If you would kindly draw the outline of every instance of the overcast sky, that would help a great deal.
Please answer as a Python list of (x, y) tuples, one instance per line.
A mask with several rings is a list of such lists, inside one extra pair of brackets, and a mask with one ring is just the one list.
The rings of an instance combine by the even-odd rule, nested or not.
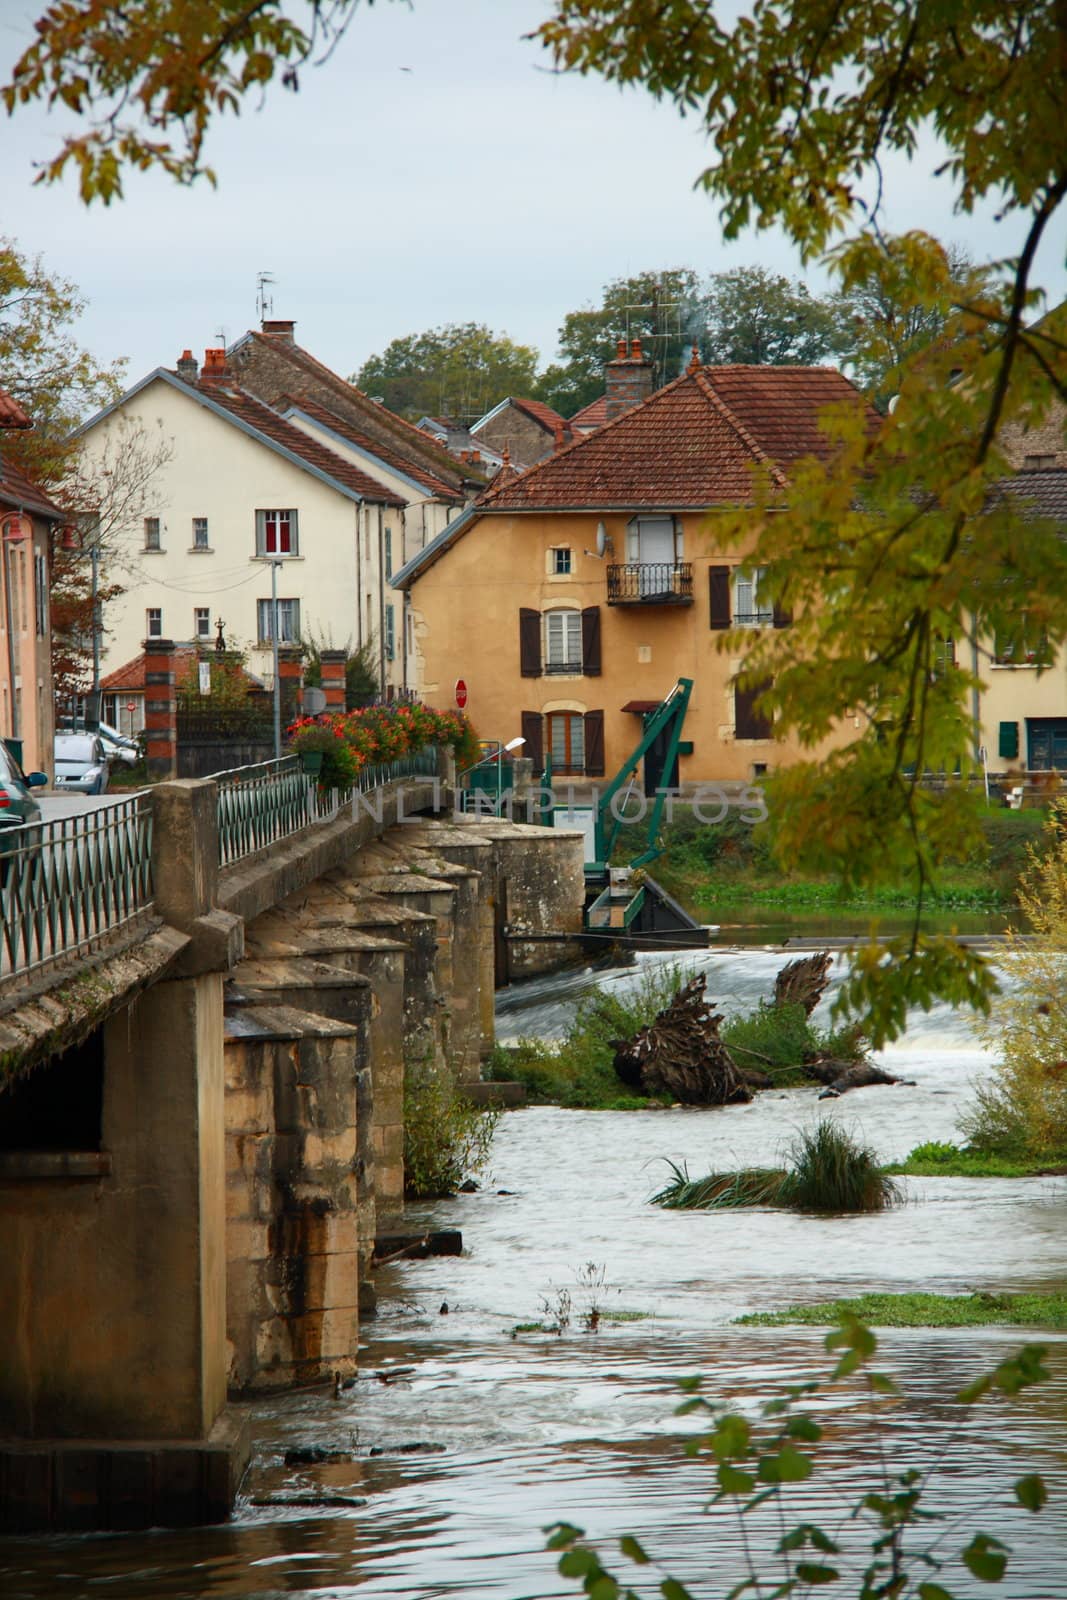
[[(358, 13), (331, 64), (305, 73), (299, 95), (272, 89), (264, 106), (217, 123), (207, 149), (220, 185), (181, 189), (160, 175), (129, 175), (124, 202), (85, 210), (71, 181), (60, 188), (32, 188), (33, 165), (58, 145), (56, 119), (23, 111), (5, 125), (0, 179), (1, 229), (78, 284), (90, 303), (80, 335), (100, 359), (128, 356), (131, 381), (157, 365), (173, 365), (181, 349), (231, 341), (255, 323), (257, 273), (274, 274), (273, 315), (296, 319), (298, 340), (346, 376), (393, 338), (450, 322), (479, 321), (552, 357), (564, 313), (597, 300), (603, 283), (631, 272), (686, 264), (703, 272), (752, 263), (798, 276), (798, 257), (783, 236), (767, 233), (724, 247), (712, 203), (692, 188), (705, 154), (696, 124), (645, 95), (547, 72), (544, 52), (523, 38), (549, 9), (548, 0), (415, 0), (414, 8), (381, 2)], [(938, 153), (928, 146), (912, 166), (889, 164), (889, 228), (919, 227), (963, 243), (980, 259), (1011, 253), (1019, 239), (993, 224), (991, 207), (977, 220), (952, 217), (949, 191), (930, 176)], [(46, 0), (0, 0), (0, 68), (6, 70), (24, 45)], [(1038, 278), (1057, 300), (1067, 292), (1063, 263), (1067, 227), (1062, 222), (1043, 253)]]

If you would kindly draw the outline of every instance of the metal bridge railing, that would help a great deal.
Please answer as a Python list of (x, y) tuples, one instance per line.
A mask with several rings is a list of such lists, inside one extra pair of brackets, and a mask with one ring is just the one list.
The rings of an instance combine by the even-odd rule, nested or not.
[(298, 755), (215, 774), (218, 791), (218, 825), (220, 866), (226, 867), (313, 824), (332, 820), (353, 792), (367, 793), (396, 781), (437, 776), (437, 749), (432, 745), (390, 762), (365, 766), (358, 775), (353, 791), (320, 792), (315, 779), (304, 771)]
[(148, 915), (152, 907), (152, 812), (150, 796), (141, 792), (127, 800), (60, 820), (27, 825), (0, 837), (0, 910), (2, 914), (2, 942), (0, 946), (0, 980), (31, 972), (62, 956), (89, 952), (118, 931)]

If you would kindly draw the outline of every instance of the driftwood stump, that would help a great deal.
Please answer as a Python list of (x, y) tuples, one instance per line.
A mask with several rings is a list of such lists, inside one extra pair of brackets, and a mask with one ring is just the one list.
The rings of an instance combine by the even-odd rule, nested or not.
[(821, 1057), (803, 1062), (803, 1071), (825, 1087), (819, 1098), (836, 1097), (855, 1088), (878, 1085), (913, 1084), (915, 1080), (904, 1080), (891, 1075), (867, 1060), (852, 1060)]
[(795, 959), (784, 966), (776, 976), (774, 994), (774, 1005), (779, 1007), (789, 1004), (800, 1004), (808, 1017), (815, 1010), (829, 983), (829, 976), (832, 959), (830, 953), (825, 951), (809, 956)]
[(706, 976), (700, 974), (678, 991), (668, 1006), (629, 1041), (615, 1041), (615, 1073), (628, 1086), (650, 1096), (665, 1096), (689, 1105), (721, 1105), (751, 1101), (752, 1093), (719, 1034), (722, 1015), (715, 1012), (705, 993)]

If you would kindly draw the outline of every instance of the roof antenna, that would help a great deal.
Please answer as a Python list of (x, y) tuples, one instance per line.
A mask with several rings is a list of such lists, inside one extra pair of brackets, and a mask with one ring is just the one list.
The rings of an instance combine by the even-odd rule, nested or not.
[(257, 275), (257, 292), (256, 301), (257, 319), (260, 324), (273, 313), (273, 300), (268, 291), (270, 286), (276, 281), (272, 273), (268, 271), (260, 271)]

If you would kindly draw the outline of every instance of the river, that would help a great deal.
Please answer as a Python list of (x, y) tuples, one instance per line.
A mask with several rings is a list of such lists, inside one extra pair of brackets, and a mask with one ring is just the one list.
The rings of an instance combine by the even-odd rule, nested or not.
[[(749, 1410), (787, 1385), (827, 1369), (820, 1330), (736, 1328), (731, 1319), (749, 1310), (879, 1288), (951, 1291), (1062, 1287), (1067, 1277), (1067, 1180), (908, 1180), (908, 1204), (887, 1214), (826, 1219), (776, 1212), (670, 1213), (646, 1204), (672, 1158), (692, 1171), (772, 1160), (796, 1128), (827, 1110), (891, 1158), (926, 1138), (953, 1138), (957, 1113), (984, 1061), (966, 1018), (942, 1008), (918, 1016), (884, 1060), (917, 1085), (867, 1089), (818, 1107), (812, 1090), (764, 1094), (744, 1108), (577, 1113), (537, 1107), (504, 1115), (495, 1140), (491, 1179), (476, 1193), (408, 1210), (411, 1223), (463, 1229), (464, 1256), (396, 1264), (379, 1272), (380, 1316), (366, 1325), (360, 1380), (337, 1400), (324, 1389), (256, 1403), (254, 1467), (231, 1525), (186, 1532), (8, 1541), (0, 1546), (0, 1593), (8, 1600), (201, 1596), (315, 1597), (482, 1597), (486, 1600), (542, 1600), (581, 1592), (558, 1576), (541, 1528), (565, 1517), (603, 1541), (631, 1531), (699, 1596), (722, 1596), (742, 1574), (740, 1531), (729, 1514), (705, 1515), (709, 1470), (686, 1457), (678, 1442), (676, 1379), (700, 1372), (714, 1397)], [(992, 1589), (953, 1565), (940, 1579), (953, 1594), (1052, 1600), (1067, 1596), (1067, 1342), (1050, 1335), (1052, 1380), (1014, 1402), (988, 1401), (963, 1421), (949, 1399), (960, 1384), (1036, 1335), (1015, 1329), (886, 1331), (878, 1356), (907, 1392), (874, 1432), (853, 1389), (819, 1398), (828, 1433), (820, 1470), (796, 1497), (794, 1511), (846, 1529), (844, 1504), (875, 1484), (880, 1439), (889, 1441), (895, 1466), (928, 1466), (944, 1452), (932, 1503), (951, 1517), (956, 1549), (981, 1527), (1013, 1546), (1006, 1582)], [(559, 1034), (582, 989), (630, 984), (644, 967), (670, 959), (709, 973), (709, 993), (728, 1006), (748, 1006), (769, 989), (782, 956), (763, 950), (642, 957), (639, 968), (577, 973), (516, 987), (499, 997), (500, 1037)], [(1047, 1475), (1052, 1504), (1037, 1518), (1011, 1505), (1011, 1481), (1033, 1469)], [(568, 1291), (573, 1321), (564, 1336), (516, 1332)], [(346, 1460), (287, 1467), (285, 1450), (310, 1445), (342, 1452)], [(579, 1325), (592, 1298), (604, 1313), (595, 1334)], [(623, 1568), (642, 1595), (659, 1591), (637, 1569)], [(339, 1505), (258, 1503), (317, 1497)], [(604, 1286), (582, 1288), (591, 1263)]]

